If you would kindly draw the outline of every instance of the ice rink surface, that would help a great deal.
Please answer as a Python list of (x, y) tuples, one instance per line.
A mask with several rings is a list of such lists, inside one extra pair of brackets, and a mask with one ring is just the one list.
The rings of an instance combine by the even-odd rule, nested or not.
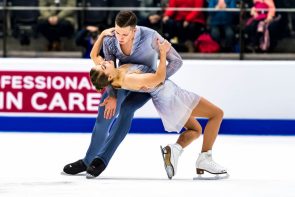
[(176, 176), (172, 180), (168, 180), (164, 168), (159, 146), (176, 142), (177, 135), (169, 135), (129, 134), (117, 150), (106, 170), (97, 179), (87, 180), (84, 174), (76, 176), (60, 175), (64, 165), (77, 160), (83, 157), (88, 147), (91, 134), (57, 134), (35, 133), (0, 133), (0, 151), (1, 155), (0, 170), (0, 197), (74, 197), (78, 196), (85, 197), (115, 197), (119, 196), (134, 197), (151, 197), (155, 196), (166, 197), (195, 197), (200, 196), (211, 197), (295, 197), (295, 136), (282, 137), (276, 136), (240, 136), (220, 135), (217, 140), (213, 149), (213, 158), (219, 163), (227, 168), (231, 178), (224, 180), (192, 180), (195, 175), (195, 162), (201, 147), (202, 137), (185, 149), (180, 159)]

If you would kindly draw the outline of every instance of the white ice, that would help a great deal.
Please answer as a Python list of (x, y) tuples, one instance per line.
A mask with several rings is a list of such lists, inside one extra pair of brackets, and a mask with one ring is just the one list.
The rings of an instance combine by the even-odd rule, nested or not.
[(295, 137), (261, 136), (236, 136), (220, 135), (217, 140), (213, 149), (213, 158), (222, 165), (227, 167), (231, 178), (224, 180), (196, 180), (192, 180), (196, 176), (194, 166), (202, 141), (202, 137), (185, 149), (179, 163), (177, 174), (172, 180), (168, 180), (163, 166), (162, 157), (160, 153), (160, 145), (176, 142), (177, 135), (149, 135), (129, 134), (117, 150), (106, 170), (98, 178), (90, 180), (86, 179), (84, 174), (77, 176), (66, 176), (60, 174), (64, 165), (77, 160), (83, 157), (89, 145), (90, 134), (57, 134), (35, 133), (0, 133), (0, 153), (1, 157), (0, 168), (0, 197), (67, 197), (85, 196), (92, 197), (115, 197), (119, 196), (134, 197), (152, 197), (157, 196), (166, 197), (217, 197), (222, 196), (231, 197), (295, 197)]

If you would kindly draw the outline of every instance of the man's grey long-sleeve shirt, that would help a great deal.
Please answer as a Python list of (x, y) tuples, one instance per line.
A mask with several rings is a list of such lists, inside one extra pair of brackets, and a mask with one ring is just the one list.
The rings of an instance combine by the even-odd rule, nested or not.
[[(129, 56), (125, 55), (122, 51), (119, 43), (115, 36), (116, 35), (105, 37), (103, 43), (103, 49), (106, 60), (111, 60), (115, 62), (118, 58), (119, 62), (119, 66), (123, 64), (139, 64), (149, 66), (155, 70), (157, 69), (157, 63), (159, 52), (159, 48), (157, 40), (164, 41), (163, 37), (158, 33), (152, 29), (140, 26), (136, 26), (136, 31), (131, 53)], [(168, 78), (176, 72), (182, 65), (182, 60), (180, 56), (172, 46), (167, 55), (167, 69), (166, 78)], [(115, 96), (114, 90), (109, 86), (107, 90), (110, 96)]]

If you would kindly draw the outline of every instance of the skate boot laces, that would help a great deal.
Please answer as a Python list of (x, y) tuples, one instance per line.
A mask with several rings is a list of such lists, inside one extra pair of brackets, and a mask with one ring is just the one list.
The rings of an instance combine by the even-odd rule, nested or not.
[(196, 165), (198, 175), (199, 173), (203, 173), (203, 171), (206, 171), (213, 174), (219, 174), (226, 173), (227, 171), (224, 167), (215, 162), (212, 157), (211, 150), (209, 153), (209, 151), (205, 153), (201, 153), (201, 154), (198, 159)]

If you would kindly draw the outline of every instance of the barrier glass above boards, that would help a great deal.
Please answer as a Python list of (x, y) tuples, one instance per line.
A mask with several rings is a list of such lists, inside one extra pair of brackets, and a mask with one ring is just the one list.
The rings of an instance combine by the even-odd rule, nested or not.
[(173, 0), (135, 0), (129, 1), (107, 0), (72, 0), (64, 1), (56, 0), (50, 5), (41, 0), (0, 0), (0, 57), (53, 57), (88, 58), (93, 43), (100, 32), (104, 29), (113, 26), (115, 15), (121, 10), (131, 10), (135, 12), (138, 18), (138, 25), (147, 26), (157, 31), (165, 38), (171, 42), (173, 46), (184, 58), (195, 59), (268, 59), (295, 60), (295, 51), (294, 47), (295, 39), (295, 2), (286, 0), (276, 0), (272, 3), (267, 4), (262, 1), (256, 0), (196, 0), (194, 5), (190, 6), (177, 5)]

